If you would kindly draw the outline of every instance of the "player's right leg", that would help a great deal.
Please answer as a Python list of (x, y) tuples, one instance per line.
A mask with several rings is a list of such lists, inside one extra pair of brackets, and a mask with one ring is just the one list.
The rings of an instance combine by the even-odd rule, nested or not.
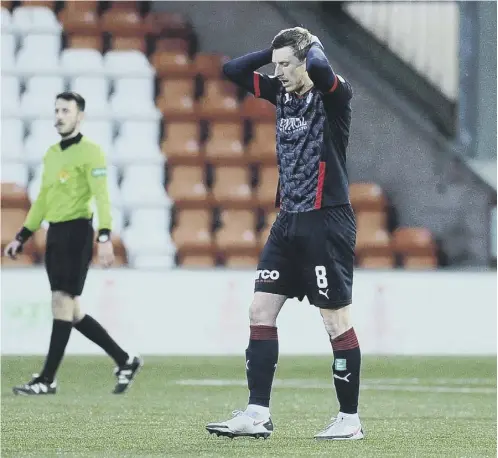
[(270, 397), (273, 380), (278, 360), (278, 337), (276, 323), (277, 317), (288, 296), (293, 298), (296, 284), (294, 277), (290, 246), (287, 238), (284, 218), (279, 215), (273, 227), (269, 238), (263, 250), (259, 264), (256, 276), (254, 297), (250, 307), (250, 338), (246, 353), (246, 373), (249, 391), (249, 399), (247, 407), (244, 411), (237, 410), (233, 412), (233, 417), (225, 421), (210, 423), (205, 427), (209, 432), (219, 435), (231, 437), (248, 436), (257, 438), (261, 437), (268, 438), (274, 429), (270, 413)]

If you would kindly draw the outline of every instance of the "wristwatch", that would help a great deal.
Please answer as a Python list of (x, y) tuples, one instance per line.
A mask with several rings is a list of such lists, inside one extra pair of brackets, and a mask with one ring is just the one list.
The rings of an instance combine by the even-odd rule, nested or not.
[(110, 231), (105, 229), (101, 229), (103, 230), (100, 230), (98, 235), (97, 240), (100, 243), (104, 243), (109, 241), (110, 239)]

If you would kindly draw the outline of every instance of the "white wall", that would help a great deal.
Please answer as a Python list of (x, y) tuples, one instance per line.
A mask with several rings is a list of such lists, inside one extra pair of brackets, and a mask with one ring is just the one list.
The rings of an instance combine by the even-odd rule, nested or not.
[[(228, 354), (241, 355), (247, 346), (248, 330), (248, 307), (252, 294), (254, 273), (231, 271), (109, 271), (91, 270), (82, 301), (84, 309), (102, 322), (124, 347), (146, 354), (198, 354), (215, 355)], [(353, 314), (355, 326), (363, 352), (373, 354), (496, 354), (496, 273), (444, 273), (370, 272), (358, 271), (355, 278)], [(48, 347), (51, 325), (50, 294), (45, 274), (42, 269), (24, 270), (2, 270), (1, 284), (2, 312), (2, 354), (44, 354)], [(286, 304), (278, 320), (281, 354), (330, 354), (331, 350), (318, 310), (308, 304), (292, 300)], [(74, 331), (67, 353), (101, 353), (99, 349)]]

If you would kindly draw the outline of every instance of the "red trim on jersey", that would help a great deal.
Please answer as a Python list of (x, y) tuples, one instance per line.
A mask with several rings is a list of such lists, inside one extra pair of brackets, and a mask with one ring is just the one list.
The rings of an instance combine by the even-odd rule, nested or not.
[(324, 161), (320, 161), (319, 165), (318, 180), (316, 195), (315, 203), (314, 207), (315, 209), (319, 209), (321, 208), (323, 189), (324, 182), (325, 176), (326, 164)]
[(339, 80), (338, 79), (337, 75), (335, 75), (334, 83), (333, 84), (331, 88), (328, 92), (331, 93), (335, 91), (338, 85)]
[(255, 97), (259, 98), (261, 94), (260, 91), (260, 85), (259, 74), (256, 72), (254, 72), (253, 77), (254, 93)]

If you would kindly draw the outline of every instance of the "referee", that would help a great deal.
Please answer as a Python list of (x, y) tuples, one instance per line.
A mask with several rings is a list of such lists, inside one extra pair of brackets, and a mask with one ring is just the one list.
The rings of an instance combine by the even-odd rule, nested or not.
[(117, 380), (113, 393), (118, 394), (125, 392), (144, 362), (139, 356), (129, 355), (112, 339), (104, 328), (94, 319), (80, 310), (78, 298), (82, 293), (92, 256), (94, 239), (90, 201), (95, 198), (99, 217), (98, 248), (99, 261), (105, 267), (111, 266), (114, 260), (113, 245), (110, 239), (111, 217), (105, 155), (99, 146), (80, 133), (80, 124), (84, 118), (85, 99), (75, 92), (63, 92), (55, 97), (55, 126), (61, 138), (60, 142), (50, 147), (45, 155), (41, 189), (27, 216), (25, 223), (14, 239), (5, 249), (5, 254), (14, 259), (22, 250), (24, 244), (40, 226), (43, 219), (49, 222), (45, 258), (45, 265), (52, 293), (53, 325), (49, 349), (42, 372), (27, 383), (13, 388), (14, 394), (25, 395), (55, 394), (57, 389), (55, 376), (63, 357), (73, 327), (104, 350), (116, 363), (115, 373)]

